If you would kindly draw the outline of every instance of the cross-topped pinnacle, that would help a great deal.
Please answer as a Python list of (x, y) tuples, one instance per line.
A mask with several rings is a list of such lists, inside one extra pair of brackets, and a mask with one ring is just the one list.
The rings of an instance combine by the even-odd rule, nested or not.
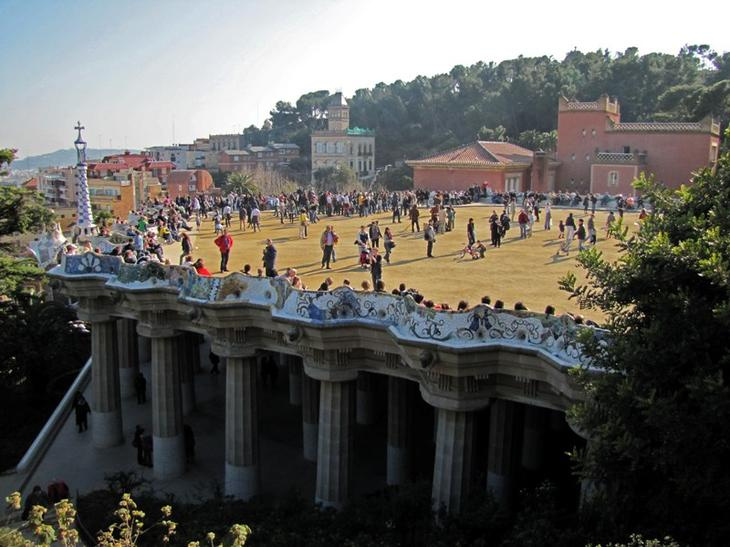
[(79, 134), (78, 135), (79, 139), (81, 139), (81, 131), (85, 129), (85, 127), (80, 124), (80, 121), (77, 121), (77, 125), (73, 128), (78, 131)]

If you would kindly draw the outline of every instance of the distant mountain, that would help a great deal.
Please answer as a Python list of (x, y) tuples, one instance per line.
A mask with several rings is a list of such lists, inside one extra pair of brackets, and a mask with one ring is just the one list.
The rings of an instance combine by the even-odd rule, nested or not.
[[(22, 159), (16, 159), (12, 164), (12, 168), (17, 170), (24, 169), (34, 169), (48, 167), (64, 167), (76, 165), (77, 160), (77, 156), (75, 148), (68, 148), (45, 154), (33, 156), (28, 156)], [(124, 153), (125, 149), (96, 149), (88, 148), (86, 153), (88, 160), (99, 159), (107, 155)], [(135, 150), (128, 150), (131, 152), (138, 152)]]

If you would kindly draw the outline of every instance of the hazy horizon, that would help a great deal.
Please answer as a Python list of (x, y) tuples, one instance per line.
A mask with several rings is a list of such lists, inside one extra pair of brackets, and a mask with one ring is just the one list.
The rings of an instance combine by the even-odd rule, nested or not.
[[(278, 99), (293, 102), (302, 94), (321, 89), (340, 90), (348, 96), (360, 88), (446, 72), (458, 64), (469, 65), (478, 61), (497, 62), (516, 57), (546, 55), (561, 59), (572, 49), (622, 51), (635, 45), (641, 53), (660, 52), (675, 54), (686, 44), (708, 44), (719, 52), (730, 50), (730, 37), (719, 24), (708, 26), (706, 9), (683, 13), (622, 0), (604, 6), (606, 20), (596, 21), (598, 10), (559, 0), (546, 11), (544, 3), (526, 2), (517, 9), (475, 1), (448, 3), (374, 0), (370, 2), (315, 0), (305, 3), (282, 0), (273, 4), (248, 1), (216, 0), (191, 4), (167, 0), (151, 2), (132, 0), (123, 5), (103, 0), (93, 3), (62, 3), (49, 0), (0, 0), (0, 58), (4, 75), (0, 98), (4, 109), (0, 129), (0, 147), (18, 148), (20, 158), (72, 147), (75, 122), (81, 119), (90, 148), (138, 148), (189, 142), (209, 134), (239, 132), (250, 124), (260, 126)], [(730, 7), (717, 5), (711, 20), (724, 21)]]

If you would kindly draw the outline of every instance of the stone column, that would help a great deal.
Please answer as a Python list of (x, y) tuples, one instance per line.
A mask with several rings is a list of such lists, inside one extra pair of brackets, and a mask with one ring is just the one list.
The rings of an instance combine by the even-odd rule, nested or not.
[(474, 419), (473, 411), (458, 411), (436, 408), (437, 432), (432, 489), (433, 508), (438, 511), (442, 506), (449, 512), (458, 513), (466, 497), (471, 476), (473, 455)]
[(187, 416), (195, 409), (196, 405), (194, 373), (194, 354), (199, 349), (197, 344), (195, 344), (193, 339), (196, 335), (192, 333), (184, 333), (179, 339), (181, 388), (182, 396), (182, 408), (183, 416)]
[(180, 379), (180, 340), (178, 335), (152, 338), (152, 386), (153, 452), (154, 476), (159, 479), (167, 479), (177, 477), (184, 473), (186, 463), (182, 411), (182, 397)]
[(135, 377), (139, 371), (139, 357), (138, 336), (136, 330), (136, 320), (123, 318), (117, 321), (117, 329), (119, 360), (120, 392), (123, 399), (135, 396), (134, 381)]
[(151, 338), (145, 336), (139, 335), (138, 344), (138, 355), (139, 363), (144, 364), (151, 363)]
[(538, 471), (542, 466), (548, 420), (547, 415), (544, 409), (531, 405), (526, 405), (524, 411), (524, 424), (522, 442), (521, 463), (524, 468), (530, 471)]
[(227, 357), (226, 372), (226, 452), (225, 475), (225, 494), (244, 500), (248, 500), (259, 493), (260, 483), (258, 425), (256, 357)]
[(387, 458), (386, 485), (397, 485), (407, 482), (410, 477), (411, 446), (410, 439), (412, 423), (413, 393), (409, 380), (393, 377), (388, 377), (388, 418), (387, 441)]
[(359, 372), (357, 380), (357, 393), (356, 420), (359, 425), (371, 425), (375, 423), (376, 419), (375, 388), (375, 380), (371, 373), (363, 372)]
[(189, 346), (189, 350), (193, 374), (197, 374), (202, 372), (201, 355), (201, 338), (199, 334), (195, 333), (187, 333), (186, 336)]
[(298, 406), (302, 406), (302, 363), (301, 358), (291, 355), (285, 355), (285, 361), (288, 365), (289, 377), (289, 400), (291, 405)]
[(117, 336), (117, 325), (115, 319), (92, 321), (91, 326), (92, 352), (92, 398), (91, 403), (92, 437), (94, 446), (98, 448), (105, 448), (119, 445), (123, 440), (123, 435)]
[(508, 506), (510, 502), (513, 485), (514, 465), (517, 438), (514, 434), (514, 428), (517, 409), (514, 402), (498, 399), (494, 399), (490, 407), (490, 421), (488, 455), (487, 488), (499, 503)]
[(320, 403), (318, 449), (315, 503), (320, 503), (324, 507), (341, 508), (347, 500), (349, 492), (349, 476), (353, 451), (355, 411), (355, 381), (328, 381), (322, 380), (320, 388)]
[(320, 397), (320, 382), (310, 377), (305, 373), (302, 377), (302, 406), (303, 428), (303, 455), (306, 461), (317, 462), (319, 419)]

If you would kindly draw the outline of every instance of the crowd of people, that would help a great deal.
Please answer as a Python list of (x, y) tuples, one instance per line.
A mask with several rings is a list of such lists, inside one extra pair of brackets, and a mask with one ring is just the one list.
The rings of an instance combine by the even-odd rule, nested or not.
[[(351, 217), (356, 215), (364, 220), (352, 243), (357, 247), (358, 266), (372, 275), (367, 290), (386, 290), (383, 278), (384, 265), (390, 263), (397, 244), (392, 226), (381, 226), (380, 220), (368, 218), (376, 214), (389, 213), (391, 224), (410, 221), (410, 232), (423, 232), (426, 258), (433, 258), (438, 235), (456, 230), (456, 205), (482, 199), (483, 188), (474, 187), (464, 192), (438, 192), (421, 190), (396, 192), (317, 192), (302, 189), (275, 197), (233, 192), (148, 201), (140, 210), (132, 211), (127, 219), (115, 219), (114, 232), (128, 237), (126, 242), (114, 246), (107, 254), (119, 256), (128, 264), (142, 264), (146, 262), (173, 263), (165, 254), (165, 245), (179, 240), (182, 249), (176, 263), (193, 269), (201, 276), (213, 275), (202, 257), (194, 258), (194, 248), (189, 232), (206, 220), (213, 222), (216, 245), (220, 254), (219, 272), (229, 272), (229, 256), (235, 242), (230, 232), (237, 215), (240, 231), (261, 231), (264, 210), (282, 223), (299, 223), (299, 238), (308, 238), (314, 224), (335, 216)], [(460, 258), (484, 259), (489, 251), (485, 241), (489, 240), (493, 248), (498, 248), (516, 223), (520, 239), (531, 238), (537, 225), (546, 230), (553, 230), (555, 213), (550, 197), (534, 193), (516, 194), (499, 194), (501, 207), (492, 209), (485, 227), (479, 227), (473, 217), (466, 222), (466, 242), (456, 251)], [(583, 205), (585, 218), (576, 219), (571, 211), (557, 225), (559, 245), (555, 255), (570, 254), (572, 242), (577, 241), (577, 250), (581, 251), (598, 242), (595, 212), (599, 198), (594, 195), (585, 195), (574, 202)], [(247, 275), (285, 279), (297, 288), (306, 288), (294, 268), (286, 268), (282, 275), (277, 268), (278, 251), (272, 239), (267, 238), (262, 251), (261, 268), (246, 263), (241, 271)], [(337, 260), (337, 247), (342, 238), (329, 222), (320, 233), (321, 269), (330, 269)], [(63, 251), (70, 254), (94, 250), (90, 242), (83, 242), (80, 250), (73, 244)], [(611, 210), (604, 226), (608, 238), (616, 216)], [(479, 230), (485, 230), (487, 239), (478, 238)], [(618, 217), (623, 217), (624, 210), (620, 206), (617, 211)], [(646, 217), (646, 211), (642, 208), (639, 221)], [(101, 235), (109, 235), (109, 228), (104, 227)], [(331, 285), (323, 284), (319, 290), (327, 290)]]

